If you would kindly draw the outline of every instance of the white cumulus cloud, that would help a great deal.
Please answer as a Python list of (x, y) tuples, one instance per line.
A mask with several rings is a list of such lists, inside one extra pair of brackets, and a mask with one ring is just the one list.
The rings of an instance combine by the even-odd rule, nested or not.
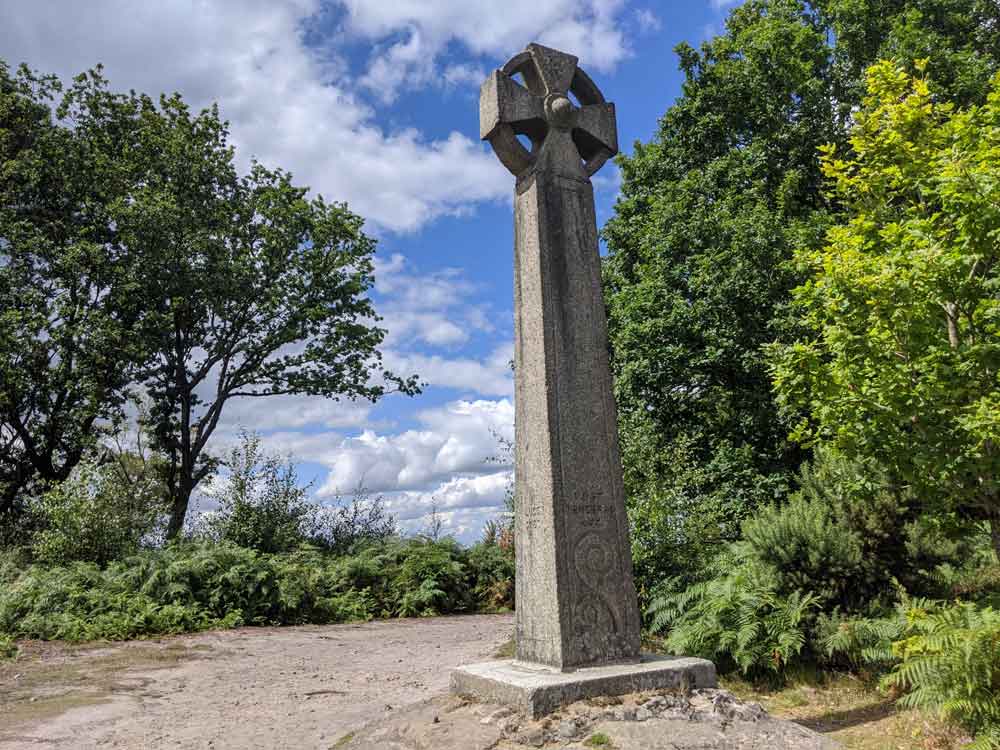
[(320, 464), (328, 470), (328, 475), (316, 491), (319, 498), (348, 494), (360, 485), (375, 493), (410, 491), (424, 492), (457, 477), (469, 477), (494, 473), (506, 467), (488, 459), (503, 454), (496, 435), (512, 438), (514, 409), (510, 399), (457, 401), (420, 412), (416, 417), (420, 427), (392, 434), (381, 434), (369, 428), (355, 437), (342, 437), (331, 434), (309, 434), (291, 431), (273, 433), (267, 440), (268, 450), (291, 455), (297, 460)]
[(124, 0), (93, 0), (89, 2), (7, 2), (0, 27), (0, 52), (9, 63), (27, 62), (31, 67), (67, 78), (102, 61), (114, 89), (133, 88), (151, 93), (179, 91), (197, 108), (218, 101), (223, 116), (230, 121), (237, 152), (244, 163), (253, 155), (266, 164), (290, 169), (297, 180), (332, 200), (347, 201), (353, 210), (388, 230), (411, 232), (438, 216), (461, 213), (479, 201), (508, 198), (510, 178), (485, 146), (456, 131), (433, 141), (414, 129), (388, 130), (376, 122), (372, 108), (359, 95), (336, 46), (338, 38), (333, 35), (321, 49), (305, 45), (304, 31), (325, 7), (319, 0), (216, 0), (196, 3), (180, 0), (137, 3)]
[(485, 360), (471, 357), (448, 357), (415, 353), (403, 353), (393, 350), (387, 350), (384, 355), (385, 364), (394, 372), (417, 372), (421, 380), (428, 385), (452, 388), (481, 395), (513, 395), (513, 376), (509, 364), (513, 354), (513, 343), (508, 343), (494, 350)]
[(390, 348), (418, 341), (433, 347), (453, 347), (467, 342), (475, 332), (492, 332), (495, 328), (488, 306), (471, 299), (478, 289), (466, 277), (461, 269), (449, 268), (423, 273), (415, 271), (402, 255), (394, 254), (389, 259), (376, 258), (376, 291), (380, 296), (378, 310), (383, 319), (380, 325), (388, 331), (385, 346)]
[(441, 523), (443, 533), (450, 534), (466, 542), (470, 541), (478, 533), (486, 520), (502, 518), (507, 511), (504, 502), (506, 490), (512, 480), (512, 471), (506, 470), (475, 477), (458, 477), (441, 483), (432, 489), (420, 492), (412, 491), (384, 495), (385, 507), (395, 516), (403, 533), (419, 533), (428, 529), (432, 515), (436, 514)]
[(391, 2), (374, 2), (370, 0), (342, 0), (348, 12), (348, 33), (377, 42), (361, 82), (385, 102), (394, 99), (403, 86), (418, 87), (438, 82), (447, 82), (447, 74), (439, 70), (439, 60), (451, 44), (457, 42), (473, 54), (503, 61), (533, 41), (573, 52), (580, 58), (582, 64), (604, 72), (612, 70), (629, 52), (622, 21), (623, 0), (551, 0), (541, 3), (530, 0), (509, 0), (503, 3), (470, 2), (466, 0), (395, 0)]

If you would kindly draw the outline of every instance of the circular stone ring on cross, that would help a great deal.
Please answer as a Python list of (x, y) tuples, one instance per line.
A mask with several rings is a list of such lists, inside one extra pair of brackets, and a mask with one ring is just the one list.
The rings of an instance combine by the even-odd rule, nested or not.
[(569, 135), (580, 160), (579, 175), (585, 179), (597, 172), (606, 161), (618, 152), (617, 132), (614, 104), (606, 101), (597, 86), (578, 65), (578, 59), (574, 56), (536, 44), (529, 44), (526, 50), (513, 57), (501, 68), (493, 72), (482, 86), (480, 97), (480, 134), (482, 139), (489, 141), (501, 162), (517, 177), (524, 176), (535, 164), (552, 130)]

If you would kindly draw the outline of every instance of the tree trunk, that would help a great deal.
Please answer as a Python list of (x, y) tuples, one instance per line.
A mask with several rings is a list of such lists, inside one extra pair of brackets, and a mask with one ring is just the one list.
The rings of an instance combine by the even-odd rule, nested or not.
[(957, 306), (953, 303), (948, 303), (944, 305), (946, 315), (947, 327), (949, 338), (949, 342), (952, 349), (957, 349), (960, 344), (960, 335), (958, 325), (958, 319)]
[(14, 479), (4, 484), (0, 484), (2, 488), (2, 492), (0, 492), (0, 516), (14, 513), (19, 493), (22, 489), (21, 484)]
[(178, 538), (184, 524), (193, 488), (190, 483), (182, 480), (178, 485), (171, 499), (171, 510), (166, 533), (166, 539), (169, 541)]
[(990, 531), (992, 546), (997, 561), (1000, 565), (1000, 516), (994, 515), (990, 518)]

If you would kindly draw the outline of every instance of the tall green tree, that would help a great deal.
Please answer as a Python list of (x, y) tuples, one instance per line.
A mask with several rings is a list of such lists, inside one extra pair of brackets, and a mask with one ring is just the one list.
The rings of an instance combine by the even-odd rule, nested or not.
[(145, 353), (137, 331), (144, 311), (138, 283), (141, 261), (135, 247), (123, 241), (115, 220), (118, 209), (128, 198), (133, 166), (119, 152), (134, 136), (131, 102), (102, 95), (99, 71), (79, 78), (65, 93), (56, 78), (36, 76), (24, 67), (13, 73), (0, 60), (0, 522), (9, 530), (25, 514), (28, 493), (65, 479), (121, 409)]
[(216, 108), (193, 114), (181, 97), (112, 92), (99, 70), (78, 77), (53, 110), (58, 82), (22, 71), (13, 77), (0, 67), (0, 303), (0, 454), (5, 507), (11, 508), (32, 480), (61, 481), (119, 414), (130, 388), (141, 389), (150, 401), (148, 425), (155, 448), (165, 456), (165, 482), (170, 508), (167, 536), (175, 537), (183, 525), (192, 492), (217, 463), (206, 448), (230, 399), (295, 394), (376, 400), (390, 391), (417, 392), (415, 377), (400, 378), (381, 368), (379, 348), (384, 334), (367, 293), (372, 285), (374, 241), (362, 232), (362, 220), (342, 204), (311, 196), (284, 171), (253, 163), (246, 175), (238, 172), (227, 129)]
[(995, 3), (971, 0), (750, 0), (731, 12), (724, 32), (696, 49), (682, 44), (677, 50), (685, 77), (682, 94), (666, 112), (653, 139), (619, 160), (624, 182), (614, 216), (603, 231), (610, 251), (605, 263), (605, 290), (637, 571), (640, 584), (669, 575), (689, 573), (722, 542), (739, 536), (740, 521), (763, 502), (785, 498), (808, 452), (786, 438), (790, 427), (779, 414), (761, 347), (770, 342), (795, 340), (799, 323), (786, 313), (792, 290), (802, 279), (791, 259), (795, 246), (817, 246), (841, 207), (824, 198), (818, 148), (825, 143), (846, 144), (853, 110), (860, 104), (862, 71), (880, 56), (937, 60), (945, 94), (962, 102), (982, 101), (1000, 56), (997, 34), (1000, 10)]
[(156, 448), (168, 458), (167, 481), (171, 504), (167, 538), (176, 537), (183, 525), (193, 490), (217, 465), (207, 446), (230, 399), (298, 394), (376, 400), (392, 390), (414, 395), (418, 390), (415, 377), (401, 378), (381, 368), (379, 346), (385, 335), (367, 293), (372, 285), (374, 241), (362, 232), (362, 220), (342, 204), (308, 196), (308, 188), (294, 185), (290, 173), (254, 162), (246, 175), (238, 174), (227, 130), (215, 107), (193, 115), (178, 94), (155, 101), (137, 96), (136, 137), (132, 157), (141, 167), (141, 180), (134, 185), (132, 201), (115, 216), (121, 235), (144, 259), (143, 301), (149, 313), (144, 329), (150, 356), (138, 379), (151, 400), (150, 424)]
[(876, 458), (933, 510), (956, 512), (991, 524), (994, 549), (1000, 562), (1000, 198), (1000, 74), (995, 79), (986, 104), (958, 110), (934, 94), (925, 77), (914, 78), (888, 60), (870, 68), (867, 95), (843, 159), (833, 145), (827, 149), (822, 164), (846, 213), (819, 250), (803, 249), (797, 256), (810, 271), (809, 280), (793, 293), (808, 334), (800, 340), (774, 348), (775, 383), (781, 402), (800, 416), (794, 436), (803, 441), (832, 443), (847, 455)]

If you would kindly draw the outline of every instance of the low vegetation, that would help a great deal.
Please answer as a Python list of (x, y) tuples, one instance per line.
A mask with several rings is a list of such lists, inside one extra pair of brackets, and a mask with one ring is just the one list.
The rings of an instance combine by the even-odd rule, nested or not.
[(10, 659), (15, 657), (18, 652), (18, 648), (12, 637), (8, 635), (0, 635), (0, 659)]
[(10, 559), (4, 560), (0, 590), (0, 635), (8, 639), (116, 640), (244, 625), (319, 624), (397, 616), (419, 616), (496, 610), (512, 603), (494, 596), (493, 582), (501, 575), (511, 576), (511, 558), (484, 552), (481, 545), (466, 550), (451, 539), (394, 538), (361, 544), (348, 554), (333, 554), (309, 547), (282, 553), (267, 553), (227, 543), (190, 542), (136, 554), (102, 568), (88, 561), (56, 566), (35, 563), (22, 567)]
[(722, 686), (744, 700), (761, 703), (771, 716), (795, 722), (840, 743), (848, 750), (951, 750), (968, 742), (968, 734), (960, 728), (942, 721), (931, 712), (900, 708), (892, 697), (876, 690), (870, 681), (853, 674), (804, 670), (792, 674), (780, 685), (766, 685), (749, 681), (734, 675), (722, 679)]
[(291, 463), (263, 454), (258, 436), (247, 433), (225, 461), (229, 473), (210, 499), (215, 508), (204, 512), (180, 541), (164, 544), (158, 541), (156, 513), (134, 514), (121, 487), (118, 464), (82, 463), (65, 482), (43, 496), (33, 510), (36, 529), (29, 543), (0, 554), (0, 646), (9, 653), (14, 639), (116, 640), (244, 625), (322, 624), (385, 617), (403, 617), (504, 610), (513, 606), (513, 550), (494, 533), (468, 548), (451, 539), (423, 535), (401, 538), (381, 499), (362, 492), (331, 507), (310, 503)]

